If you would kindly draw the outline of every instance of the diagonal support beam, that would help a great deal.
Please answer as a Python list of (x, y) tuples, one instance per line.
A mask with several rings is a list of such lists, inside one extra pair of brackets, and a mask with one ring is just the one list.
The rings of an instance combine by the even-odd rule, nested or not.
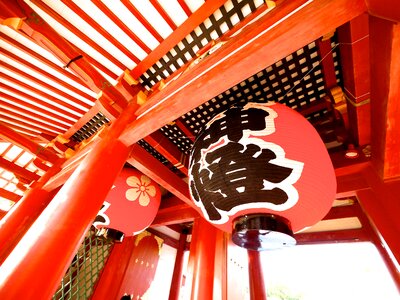
[(29, 182), (35, 181), (39, 179), (41, 177), (40, 176), (24, 168), (19, 166), (14, 163), (7, 160), (2, 157), (0, 157), (0, 167), (9, 171), (13, 173), (18, 177), (21, 177)]

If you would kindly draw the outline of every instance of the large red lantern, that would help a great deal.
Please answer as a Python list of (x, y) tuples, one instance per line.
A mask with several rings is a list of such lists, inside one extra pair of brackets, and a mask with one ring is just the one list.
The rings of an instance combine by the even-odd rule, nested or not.
[(324, 217), (331, 207), (336, 193), (336, 179), (333, 167), (325, 145), (312, 125), (301, 115), (287, 106), (276, 103), (249, 103), (242, 107), (233, 107), (217, 115), (206, 125), (197, 138), (191, 153), (189, 186), (192, 198), (202, 215), (210, 222), (224, 231), (233, 233), (233, 241), (243, 247), (257, 250), (296, 243), (291, 234), (313, 225)]
[(109, 228), (121, 232), (126, 236), (132, 236), (146, 229), (153, 221), (157, 213), (160, 204), (161, 196), (161, 192), (159, 187), (155, 182), (145, 175), (135, 169), (125, 167), (121, 172), (117, 178), (93, 224), (97, 228)]

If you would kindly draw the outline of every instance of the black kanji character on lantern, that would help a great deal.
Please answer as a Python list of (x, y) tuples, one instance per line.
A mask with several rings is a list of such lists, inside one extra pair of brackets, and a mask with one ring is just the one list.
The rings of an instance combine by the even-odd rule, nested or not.
[(191, 180), (191, 187), (192, 195), (196, 201), (201, 201), (208, 215), (210, 221), (218, 221), (222, 219), (219, 210), (228, 212), (233, 208), (239, 205), (254, 203), (266, 202), (278, 205), (285, 203), (288, 199), (287, 193), (280, 188), (264, 189), (264, 180), (273, 184), (277, 184), (283, 181), (291, 175), (293, 169), (288, 167), (277, 165), (271, 162), (271, 160), (278, 158), (273, 150), (254, 144), (243, 145), (236, 142), (228, 142), (227, 144), (207, 153), (205, 157), (206, 167), (202, 167), (199, 155), (193, 156), (191, 173), (198, 175)]
[(266, 110), (251, 108), (244, 110), (238, 107), (234, 107), (224, 112), (223, 117), (215, 120), (206, 130), (199, 135), (199, 139), (201, 140), (200, 148), (206, 149), (212, 144), (218, 141), (219, 138), (226, 135), (229, 140), (237, 142), (243, 137), (243, 130), (254, 130), (252, 131), (263, 130), (266, 128), (266, 124), (265, 119), (270, 115)]

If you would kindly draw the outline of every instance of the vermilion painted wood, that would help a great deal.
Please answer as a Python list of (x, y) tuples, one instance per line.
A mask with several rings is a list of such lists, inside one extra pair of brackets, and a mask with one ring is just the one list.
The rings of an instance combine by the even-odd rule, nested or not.
[(9, 123), (3, 119), (2, 118), (2, 123), (6, 126), (20, 134), (32, 138), (36, 137), (38, 134), (38, 132), (20, 126), (15, 124), (15, 122), (11, 123)]
[(398, 100), (400, 95), (400, 79), (398, 75), (400, 72), (400, 39), (400, 25), (374, 17), (370, 17), (370, 21), (369, 25), (370, 29), (371, 85), (371, 116), (372, 132), (371, 130), (372, 161), (380, 176), (384, 179), (388, 179), (395, 178), (400, 176), (400, 121), (400, 104)]
[(248, 266), (249, 274), (249, 282), (250, 300), (266, 300), (267, 296), (265, 287), (264, 282), (263, 267), (261, 261), (260, 252), (251, 250), (248, 250), (249, 268)]
[(395, 0), (366, 0), (366, 3), (368, 7), (368, 11), (370, 15), (385, 19), (391, 21), (396, 22), (396, 23), (400, 21), (400, 11), (398, 8), (398, 2)]
[(143, 41), (139, 39), (135, 33), (123, 22), (104, 4), (99, 0), (95, 0), (94, 3), (98, 8), (118, 26), (141, 48), (147, 53), (151, 53), (151, 50)]
[(353, 143), (365, 145), (370, 143), (370, 135), (371, 131), (370, 124), (370, 104), (368, 100), (371, 97), (370, 92), (370, 66), (367, 62), (369, 61), (369, 37), (368, 14), (363, 14), (338, 28), (338, 35), (339, 47), (341, 55), (341, 62), (343, 78), (344, 91), (349, 100), (347, 102), (347, 109), (349, 117), (350, 127)]
[(328, 90), (337, 85), (336, 77), (333, 58), (332, 51), (331, 43), (330, 39), (322, 40), (322, 38), (317, 40), (317, 44), (318, 52), (322, 61), (321, 60), (322, 71), (323, 69), (324, 82), (325, 88)]
[[(25, 89), (41, 96), (50, 101), (69, 108), (77, 112), (78, 113), (82, 113), (83, 115), (84, 111), (83, 110), (79, 110), (64, 102), (52, 96), (51, 96), (44, 92), (16, 79), (12, 77), (2, 73), (2, 77), (7, 80)], [(35, 98), (37, 103), (38, 102), (47, 107), (64, 115), (66, 115), (72, 118), (77, 119), (80, 117), (78, 116), (49, 103), (45, 102), (45, 101), (38, 98)]]
[(353, 242), (362, 242), (371, 241), (371, 236), (362, 229), (347, 229), (349, 230), (331, 231), (323, 232), (301, 233), (295, 234), (294, 237), (296, 240), (298, 245), (313, 244), (333, 243), (340, 242), (344, 243)]
[[(19, 43), (16, 41), (7, 36), (3, 33), (0, 32), (0, 40), (1, 40), (11, 45), (12, 45), (12, 47), (17, 49), (21, 51), (27, 55), (34, 58), (38, 60), (49, 68), (52, 69), (57, 72), (60, 73), (73, 81), (77, 81), (78, 77), (70, 72), (62, 68), (38, 54), (24, 45)], [(24, 60), (24, 64), (29, 64), (29, 62), (25, 61)], [(9, 53), (4, 50), (4, 53)]]
[(35, 173), (32, 172), (2, 157), (0, 157), (0, 167), (9, 171), (15, 174), (16, 176), (21, 177), (25, 179), (30, 182), (38, 180), (41, 177)]
[(204, 219), (202, 218), (198, 218), (194, 220), (188, 266), (188, 274), (190, 274), (186, 280), (189, 283), (187, 288), (191, 291), (190, 299), (193, 300), (213, 299), (214, 281), (215, 258), (216, 244), (216, 240), (218, 229), (213, 226)]
[(194, 205), (190, 197), (187, 183), (183, 181), (180, 177), (176, 175), (150, 154), (143, 148), (137, 145), (133, 145), (131, 155), (127, 162), (165, 188), (180, 199), (186, 203), (192, 206)]
[(104, 37), (110, 41), (113, 44), (122, 52), (133, 61), (137, 64), (140, 60), (128, 49), (113, 36), (106, 30), (102, 27), (100, 26), (82, 9), (72, 1), (68, 1), (62, 0), (63, 4), (67, 6), (72, 10), (85, 21), (97, 31)]
[[(360, 0), (351, 2), (342, 0), (338, 1), (327, 0), (311, 2), (290, 17), (286, 17), (307, 2), (299, 0), (278, 3), (276, 8), (247, 27), (226, 43), (223, 47), (205, 59), (199, 64), (160, 91), (146, 102), (137, 113), (141, 116), (128, 127), (122, 137), (123, 142), (129, 145), (159, 128), (170, 122), (241, 81), (278, 60), (345, 22), (361, 14), (366, 10), (365, 3)], [(335, 11), (335, 18), (330, 17)], [(308, 18), (311, 14), (314, 18)], [(280, 20), (287, 18), (284, 22)]]
[[(91, 107), (90, 105), (82, 101), (59, 89), (54, 87), (51, 85), (47, 83), (37, 79), (34, 75), (31, 75), (25, 72), (23, 72), (17, 68), (8, 64), (9, 63), (3, 62), (3, 68), (13, 73), (18, 75), (18, 78), (24, 78), (52, 92), (64, 97), (65, 98), (87, 109)], [(67, 107), (75, 111), (80, 112), (84, 112), (84, 110), (71, 105), (63, 101), (63, 106)], [(48, 97), (53, 97), (49, 95)]]
[(1, 265), (29, 228), (50, 201), (51, 199), (51, 194), (39, 188), (35, 189), (29, 190), (20, 201), (16, 204), (11, 209), (0, 222), (0, 240), (2, 247), (0, 247), (0, 263)]
[[(31, 131), (35, 136), (42, 132), (47, 134), (50, 136), (55, 136), (61, 132), (60, 130), (55, 130), (57, 131), (53, 132), (47, 129), (37, 125), (28, 124), (24, 121), (21, 121), (14, 118), (18, 114), (10, 114), (14, 117), (10, 117), (9, 113), (8, 115), (1, 113), (0, 113), (0, 121), (2, 122), (11, 128), (15, 128), (16, 131), (23, 131), (27, 132)], [(6, 111), (3, 112), (6, 113)]]
[(370, 189), (359, 190), (356, 194), (360, 204), (365, 213), (377, 229), (389, 247), (398, 263), (400, 263), (400, 245), (398, 242), (398, 238), (400, 235), (400, 223), (398, 219), (398, 213), (400, 210), (400, 203), (398, 200), (398, 196), (400, 193), (400, 181), (399, 179), (384, 183), (379, 175), (372, 166), (363, 171), (363, 176), (370, 187)]
[(123, 0), (121, 1), (128, 10), (137, 18), (139, 22), (143, 24), (143, 25), (153, 36), (155, 38), (160, 42), (164, 41), (163, 40), (163, 38), (161, 36), (155, 29), (147, 20), (147, 19), (143, 17), (143, 16), (129, 0)]
[[(57, 288), (59, 283), (81, 243), (88, 229), (91, 225), (115, 179), (122, 168), (129, 154), (131, 149), (120, 142), (118, 138), (127, 124), (132, 121), (137, 105), (134, 100), (113, 124), (110, 131), (86, 157), (50, 203), (43, 211), (19, 242), (4, 262), (0, 268), (0, 298), (16, 299), (21, 298), (39, 298), (46, 299), (51, 297)], [(43, 285), (42, 275), (46, 277), (46, 285)], [(104, 156), (110, 159), (104, 160)], [(40, 272), (41, 276), (37, 276)]]
[(33, 142), (29, 139), (19, 134), (13, 130), (5, 126), (0, 123), (0, 136), (14, 144), (29, 152), (33, 155), (35, 155), (41, 159), (53, 163), (57, 162), (60, 158), (53, 152)]
[(19, 195), (4, 189), (5, 188), (0, 188), (0, 197), (2, 197), (12, 201), (17, 202), (21, 199), (21, 196)]
[(101, 300), (118, 299), (117, 296), (120, 287), (124, 277), (135, 246), (135, 241), (136, 237), (126, 237), (122, 243), (117, 243), (113, 246), (112, 251), (108, 259), (97, 283), (94, 289), (91, 299)]
[[(74, 86), (73, 86), (53, 75), (44, 71), (44, 70), (31, 63), (27, 61), (22, 60), (20, 57), (4, 49), (2, 49), (2, 54), (12, 60), (25, 67), (29, 69), (33, 72), (38, 73), (43, 76), (47, 78), (50, 81), (54, 82), (75, 93), (85, 98), (90, 101), (94, 101), (97, 100), (93, 98), (86, 93), (82, 91)], [(73, 78), (74, 82), (76, 80), (75, 76), (73, 76), (70, 72), (66, 72), (64, 69), (59, 68), (58, 72), (63, 71), (62, 74), (68, 73), (69, 77), (69, 78)]]
[(159, 4), (157, 0), (150, 0), (150, 2), (162, 17), (167, 23), (174, 32), (177, 28), (177, 26), (171, 18), (166, 12), (160, 4)]
[(180, 151), (178, 147), (173, 143), (160, 131), (156, 131), (143, 139), (157, 151), (167, 159), (177, 168), (184, 174), (188, 177), (188, 159), (186, 159), (186, 155)]
[(96, 114), (100, 112), (102, 107), (101, 106), (99, 102), (100, 101), (96, 101), (95, 105), (87, 112), (65, 132), (63, 133), (63, 137), (68, 139), (77, 131), (84, 125), (93, 118)]
[[(0, 100), (2, 111), (4, 115), (8, 116), (12, 116), (11, 120), (19, 119), (24, 120), (28, 123), (24, 124), (29, 127), (33, 126), (27, 122), (31, 122), (34, 124), (34, 128), (36, 128), (40, 131), (49, 132), (53, 135), (56, 133), (60, 133), (67, 129), (65, 125), (61, 125), (61, 128), (55, 127), (52, 120), (43, 120), (43, 117), (30, 111), (13, 106), (7, 103), (4, 103)], [(25, 112), (25, 115), (20, 113), (16, 113), (15, 111), (20, 112)]]
[(126, 270), (126, 272), (117, 295), (116, 299), (120, 299), (124, 294), (133, 295), (133, 299), (141, 299), (152, 283), (157, 268), (159, 257), (159, 245), (153, 234), (149, 236), (146, 236), (139, 240), (136, 239), (134, 248)]
[[(65, 122), (66, 124), (62, 123), (58, 123), (57, 121), (52, 120), (52, 122), (57, 122), (54, 124), (60, 124), (60, 126), (68, 126), (72, 125), (72, 121), (61, 116), (48, 111), (44, 109), (17, 98), (5, 93), (2, 91), (0, 91), (0, 96), (9, 101), (12, 101), (12, 103), (18, 104), (18, 107), (22, 106), (41, 113), (47, 116), (54, 118), (59, 121)], [(0, 83), (0, 86), (2, 89), (15, 94), (17, 96), (22, 97), (20, 98), (25, 98), (35, 103), (37, 100), (33, 97), (18, 90)]]
[(178, 0), (179, 5), (181, 6), (188, 18), (189, 17), (190, 17), (192, 13), (190, 9), (184, 0)]
[[(95, 66), (110, 76), (115, 78), (115, 75), (101, 64), (87, 55), (84, 57), (71, 62), (71, 59), (79, 57), (82, 53), (67, 42), (52, 28), (46, 23), (27, 5), (21, 2), (10, 2), (4, 7), (0, 2), (0, 7), (4, 8), (4, 11), (9, 13), (9, 17), (19, 17), (24, 18), (24, 22), (21, 31), (41, 45), (48, 49), (66, 64), (70, 63), (69, 68), (79, 77), (82, 82), (96, 93), (103, 92), (103, 96), (99, 98), (104, 108), (112, 112), (117, 116), (119, 114), (111, 104), (115, 102), (121, 108), (125, 107), (127, 102), (124, 96), (105, 79), (94, 67)], [(73, 80), (77, 80), (73, 75), (69, 74), (69, 76), (73, 76)]]
[(145, 230), (162, 239), (164, 244), (165, 244), (173, 248), (178, 249), (178, 246), (179, 242), (177, 239), (173, 238), (166, 234), (156, 230), (156, 229), (150, 227)]
[(175, 122), (175, 124), (178, 128), (182, 130), (188, 139), (189, 138), (193, 143), (195, 140), (195, 135), (186, 125), (181, 119), (177, 119)]
[(91, 40), (89, 36), (86, 35), (72, 24), (65, 19), (53, 10), (43, 2), (34, 0), (32, 2), (41, 9), (58, 22), (66, 28), (72, 32), (82, 40), (84, 41), (94, 49), (104, 56), (104, 57), (117, 66), (123, 70), (127, 67), (126, 66), (105, 50), (95, 42)]
[(180, 299), (179, 295), (182, 285), (183, 263), (184, 252), (186, 247), (186, 243), (187, 235), (182, 233), (180, 235), (175, 261), (173, 274), (171, 282), (170, 290), (169, 295), (169, 300), (178, 300)]
[(169, 225), (174, 224), (179, 224), (188, 222), (192, 222), (195, 218), (199, 217), (198, 212), (186, 203), (181, 202), (181, 204), (177, 204), (173, 206), (165, 208), (160, 208), (151, 226), (153, 227)]
[(158, 46), (140, 63), (132, 70), (132, 77), (138, 78), (148, 69), (176, 45), (191, 32), (208, 17), (212, 14), (222, 5), (227, 1), (224, 0), (215, 0), (206, 2), (196, 11), (182, 24), (177, 28), (176, 27), (172, 20), (168, 21), (169, 17), (165, 14), (163, 16), (163, 11), (161, 7), (156, 0), (149, 0), (157, 10), (169, 24), (174, 31)]

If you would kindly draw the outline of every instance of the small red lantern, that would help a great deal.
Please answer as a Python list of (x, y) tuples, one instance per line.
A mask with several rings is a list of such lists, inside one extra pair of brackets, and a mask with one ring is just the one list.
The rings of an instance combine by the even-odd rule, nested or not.
[(121, 232), (127, 236), (132, 236), (146, 229), (153, 221), (157, 213), (160, 204), (161, 196), (161, 192), (159, 187), (155, 182), (145, 175), (135, 169), (125, 167), (121, 172), (117, 178), (93, 224), (97, 228), (110, 228)]
[(336, 179), (333, 167), (325, 145), (312, 125), (301, 115), (287, 106), (277, 103), (249, 103), (242, 107), (233, 107), (217, 115), (206, 125), (197, 138), (191, 153), (189, 186), (192, 198), (205, 218), (219, 228), (227, 232), (233, 232), (233, 241), (243, 247), (256, 250), (295, 243), (292, 234), (314, 224), (323, 218), (331, 207), (336, 193)]

